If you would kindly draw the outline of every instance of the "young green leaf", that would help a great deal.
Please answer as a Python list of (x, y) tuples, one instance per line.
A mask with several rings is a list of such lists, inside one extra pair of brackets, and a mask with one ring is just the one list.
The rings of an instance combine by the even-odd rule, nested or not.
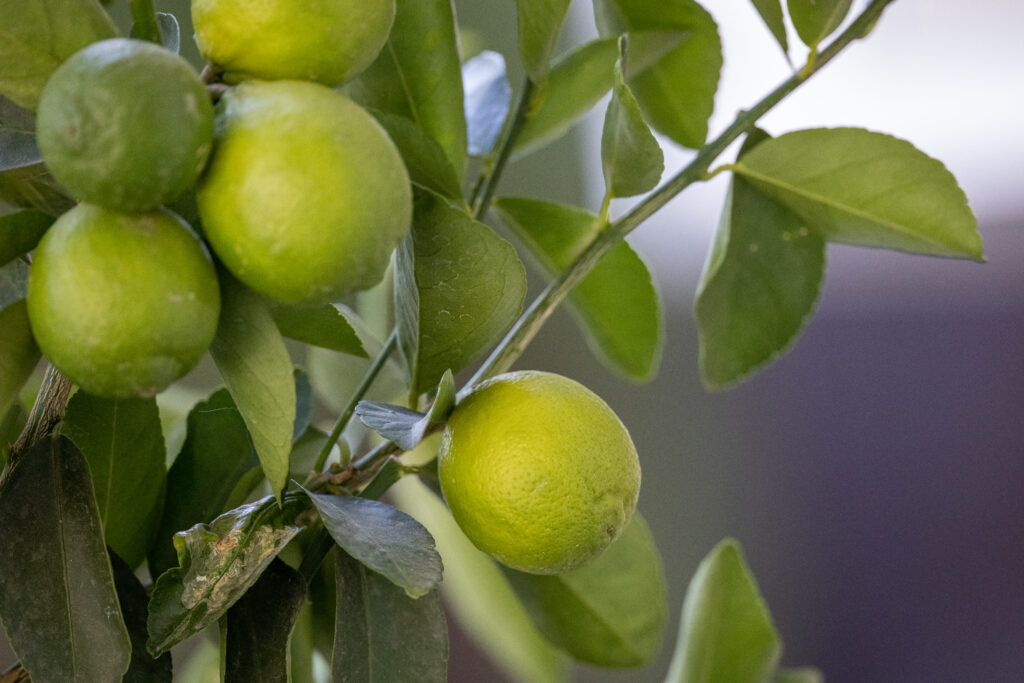
[[(649, 272), (637, 254), (624, 241), (606, 254), (592, 271), (569, 295), (568, 301), (586, 334), (589, 345), (607, 365), (635, 381), (649, 380), (655, 373), (660, 355), (663, 330), (658, 297)], [(528, 199), (501, 198), (494, 207), (551, 276), (568, 266), (599, 229), (598, 218), (581, 209)]]
[(570, 0), (517, 0), (518, 34), (519, 53), (529, 78), (536, 84), (541, 84), (548, 75), (549, 65), (561, 27), (570, 4)]
[(235, 509), (218, 517), (209, 524), (199, 524), (186, 531), (175, 534), (174, 541), (179, 566), (163, 573), (156, 582), (149, 605), (147, 650), (154, 655), (162, 653), (219, 619), (256, 581), (265, 568), (301, 529), (294, 525), (294, 518), (306, 508), (302, 501), (285, 499), (283, 509), (272, 496)]
[(776, 672), (774, 677), (772, 683), (824, 683), (824, 676), (819, 670), (812, 667), (800, 667), (802, 668), (781, 669)]
[(636, 99), (624, 80), (623, 63), (627, 56), (624, 38), (620, 43), (620, 59), (615, 66), (615, 82), (612, 95), (605, 116), (601, 146), (602, 165), (607, 195), (611, 198), (632, 196), (644, 193), (654, 188), (658, 183), (664, 170), (664, 156), (660, 146), (645, 122)]
[(62, 432), (73, 441), (86, 458), (93, 478), (95, 495), (107, 545), (132, 568), (137, 567), (145, 557), (155, 538), (160, 521), (166, 482), (166, 454), (159, 416), (155, 399), (102, 399), (79, 390), (69, 401)]
[(0, 486), (0, 537), (5, 545), (0, 555), (0, 618), (13, 649), (33, 681), (117, 681), (129, 667), (131, 645), (118, 602), (87, 465), (81, 453), (68, 438), (50, 436), (34, 445), (8, 469)]
[(172, 665), (170, 652), (154, 658), (146, 651), (148, 598), (145, 588), (129, 566), (111, 550), (108, 554), (113, 572), (113, 580), (131, 644), (131, 657), (129, 667), (122, 680), (125, 683), (172, 683)]
[(441, 579), (442, 565), (429, 532), (411, 517), (389, 505), (361, 497), (348, 497), (308, 493), (309, 497), (319, 511), (325, 526), (339, 546), (355, 559), (403, 589), (411, 598), (419, 598), (436, 588)]
[(420, 127), (409, 118), (376, 110), (370, 111), (385, 130), (399, 151), (404, 161), (412, 183), (453, 200), (461, 200), (462, 192), (459, 178), (441, 146)]
[(737, 542), (727, 539), (719, 544), (701, 563), (689, 585), (683, 607), (678, 641), (666, 683), (715, 683), (722, 680), (737, 683), (761, 683), (771, 675), (779, 658), (781, 644), (770, 617)]
[(465, 95), (465, 114), (467, 127), (468, 153), (472, 156), (482, 156), (490, 153), (498, 138), (508, 113), (511, 99), (511, 88), (507, 79), (504, 58), (497, 52), (486, 50), (466, 62), (462, 68), (462, 73)]
[(488, 227), (433, 196), (423, 195), (416, 200), (413, 231), (398, 250), (395, 285), (396, 323), (399, 329), (399, 343), (415, 394), (437, 385), (446, 370), (459, 371), (500, 340), (521, 312), (526, 290), (525, 270), (513, 247)]
[(176, 53), (180, 53), (180, 29), (179, 22), (173, 14), (166, 12), (155, 12), (156, 17), (161, 36), (161, 41), (164, 47), (170, 51)]
[(447, 679), (448, 635), (443, 608), (436, 592), (431, 592), (417, 599), (410, 598), (403, 590), (343, 552), (337, 552), (335, 556), (337, 591), (336, 621), (332, 671), (332, 680), (374, 683), (414, 680), (424, 683), (443, 683)]
[(281, 334), (286, 337), (309, 344), (365, 358), (368, 355), (352, 324), (338, 307), (332, 304), (325, 304), (318, 306), (293, 306), (267, 300), (269, 310)]
[(594, 6), (598, 27), (602, 37), (636, 31), (656, 31), (684, 33), (678, 45), (650, 67), (637, 73), (628, 71), (627, 80), (650, 125), (682, 146), (697, 149), (705, 143), (708, 127), (707, 122), (712, 112), (722, 63), (721, 46), (716, 24), (711, 16), (695, 0), (677, 0), (671, 3), (648, 0), (595, 0)]
[(639, 667), (649, 663), (659, 650), (666, 618), (666, 586), (660, 555), (645, 521), (637, 513), (621, 535), (599, 558), (580, 568), (562, 575), (538, 575), (506, 570), (506, 576), (540, 631), (553, 643), (580, 661), (602, 667)]
[(801, 130), (761, 143), (731, 168), (761, 192), (788, 208), (803, 220), (806, 226), (823, 234), (827, 241), (934, 255), (964, 257), (983, 261), (982, 244), (975, 218), (959, 185), (942, 163), (925, 155), (909, 143), (891, 136), (854, 128)]
[(296, 398), (292, 364), (282, 338), (262, 298), (225, 274), (221, 279), (222, 307), (220, 322), (210, 352), (247, 426), (263, 470), (276, 496), (280, 497), (288, 477), (288, 459), (291, 449), (296, 409)]
[(443, 424), (454, 407), (456, 397), (453, 377), (450, 371), (446, 371), (439, 385), (437, 395), (427, 415), (398, 406), (381, 402), (363, 401), (358, 404), (355, 411), (363, 423), (385, 438), (393, 441), (404, 450), (413, 450), (431, 430)]
[(808, 47), (815, 49), (820, 42), (839, 27), (850, 9), (852, 0), (787, 0), (788, 7), (791, 20), (800, 38)]
[(33, 249), (46, 231), (54, 221), (53, 217), (43, 212), (32, 209), (27, 209), (0, 217), (0, 266), (5, 265), (15, 258)]
[(226, 617), (225, 666), (224, 683), (265, 683), (289, 681), (289, 642), (298, 615), (306, 600), (306, 582), (302, 575), (276, 557), (252, 586), (228, 611)]
[(42, 89), (52, 73), (67, 57), (90, 43), (117, 35), (117, 30), (108, 15), (95, 0), (0, 0), (0, 63), (5, 65), (0, 75), (0, 94), (8, 97), (20, 106), (32, 109), (36, 107)]
[(751, 0), (758, 13), (778, 43), (784, 54), (788, 56), (788, 38), (782, 9), (781, 0)]
[(0, 309), (0, 376), (0, 414), (5, 414), (15, 401), (21, 388), (25, 383), (38, 363), (41, 355), (31, 332), (25, 300), (21, 299)]

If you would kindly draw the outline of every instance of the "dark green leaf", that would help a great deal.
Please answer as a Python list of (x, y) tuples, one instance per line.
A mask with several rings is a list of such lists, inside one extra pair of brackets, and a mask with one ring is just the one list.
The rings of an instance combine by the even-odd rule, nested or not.
[[(612, 198), (633, 196), (647, 192), (657, 185), (664, 169), (664, 156), (660, 146), (644, 120), (640, 108), (623, 75), (623, 61), (627, 56), (626, 50), (622, 50), (622, 56), (614, 68), (615, 82), (611, 99), (605, 115), (601, 147), (603, 172), (608, 196)], [(625, 39), (619, 44), (624, 47)]]
[(16, 402), (0, 418), (0, 471), (1, 473), (10, 456), (11, 447), (22, 431), (27, 421), (27, 413), (21, 404)]
[(312, 419), (313, 401), (311, 384), (308, 374), (303, 370), (296, 368), (293, 372), (296, 397), (296, 416), (293, 424), (292, 439), (294, 450), (294, 443), (302, 437), (310, 426)]
[(343, 552), (336, 552), (335, 557), (337, 589), (336, 625), (332, 669), (333, 681), (359, 681), (369, 683), (393, 683), (397, 681), (416, 681), (420, 683), (443, 683), (447, 680), (448, 634), (443, 608), (436, 591), (416, 599), (410, 598), (404, 591)]
[(489, 154), (497, 141), (508, 113), (511, 99), (511, 88), (507, 80), (504, 58), (498, 53), (489, 50), (482, 52), (466, 62), (462, 68), (462, 72), (465, 94), (465, 110), (468, 144), (468, 153), (472, 156), (481, 156)]
[(0, 267), (0, 309), (5, 308), (11, 304), (26, 298), (29, 269), (28, 265), (20, 260), (16, 260)]
[(267, 301), (272, 316), (281, 334), (286, 337), (309, 344), (362, 357), (368, 356), (352, 325), (339, 308), (332, 304), (326, 304), (318, 306), (294, 306)]
[(796, 31), (803, 42), (813, 49), (825, 38), (838, 28), (847, 14), (851, 6), (851, 0), (787, 0), (790, 17)]
[(940, 162), (925, 155), (909, 143), (887, 135), (854, 128), (800, 130), (762, 143), (739, 160), (732, 168), (758, 190), (790, 209), (803, 220), (806, 226), (823, 234), (827, 241), (937, 255), (984, 260), (976, 219), (954, 177)]
[(0, 415), (5, 414), (15, 401), (20, 390), (38, 363), (41, 354), (32, 335), (25, 300), (21, 299), (0, 309)]
[(276, 557), (256, 582), (227, 612), (227, 625), (224, 679), (226, 683), (289, 683), (289, 640), (299, 612), (306, 600), (306, 582), (300, 574)]
[(782, 669), (778, 670), (772, 680), (773, 683), (824, 683), (824, 676), (819, 670), (812, 667), (800, 667), (802, 668)]
[(594, 0), (595, 12), (599, 30), (602, 36), (641, 31), (664, 32), (683, 34), (678, 45), (650, 67), (639, 72), (627, 71), (627, 80), (650, 125), (684, 147), (699, 148), (704, 144), (707, 134), (707, 122), (712, 112), (722, 63), (721, 46), (716, 25), (712, 17), (695, 0), (676, 0), (670, 3), (659, 0)]
[(0, 488), (0, 535), (4, 546), (0, 556), (0, 618), (15, 653), (34, 681), (118, 681), (129, 666), (131, 646), (117, 598), (87, 464), (73, 442), (63, 437), (47, 437), (25, 452), (6, 472)]
[(78, 391), (69, 402), (62, 432), (75, 442), (89, 464), (106, 544), (133, 568), (140, 564), (154, 541), (160, 520), (166, 481), (166, 453), (157, 406), (155, 399), (103, 399)]
[(354, 99), (367, 107), (410, 118), (442, 147), (458, 178), (463, 174), (467, 147), (462, 84), (454, 18), (451, 0), (397, 0), (395, 18), (388, 42), (375, 62), (347, 89)]
[(571, 0), (517, 0), (518, 32), (518, 40), (519, 52), (528, 75), (533, 82), (539, 84), (547, 77), (549, 66), (561, 26), (564, 20)]
[(156, 577), (175, 564), (176, 556), (171, 540), (175, 533), (189, 528), (198, 523), (210, 520), (244, 499), (258, 482), (259, 462), (244, 422), (228, 391), (222, 388), (192, 409), (187, 418), (187, 435), (181, 451), (168, 472), (166, 500), (157, 539), (149, 558), (150, 572)]
[(147, 648), (154, 655), (164, 652), (217, 620), (252, 586), (269, 563), (301, 529), (293, 524), (295, 516), (306, 507), (297, 501), (286, 501), (282, 509), (272, 496), (253, 503), (242, 506), (220, 516), (208, 525), (200, 524), (175, 535), (174, 540), (179, 566), (163, 573), (156, 582), (149, 605), (148, 631), (149, 637)]
[(364, 425), (371, 428), (383, 437), (394, 442), (404, 450), (411, 450), (417, 446), (430, 431), (443, 424), (454, 407), (456, 397), (453, 377), (450, 371), (446, 371), (439, 385), (437, 395), (427, 415), (395, 405), (379, 402), (363, 401), (358, 404), (355, 411)]
[(43, 212), (32, 209), (28, 209), (0, 217), (0, 266), (3, 266), (15, 258), (33, 249), (46, 231), (54, 221), (53, 217)]
[(375, 110), (370, 111), (386, 131), (403, 158), (412, 183), (451, 199), (461, 200), (462, 194), (459, 178), (440, 145), (414, 122), (408, 118)]
[(42, 159), (41, 154), (36, 143), (34, 132), (14, 129), (0, 124), (0, 172), (21, 168), (41, 163)]
[(719, 544), (701, 563), (689, 585), (683, 607), (678, 641), (666, 683), (716, 683), (723, 680), (732, 683), (762, 683), (772, 674), (780, 654), (781, 644), (770, 617), (737, 542), (727, 539)]
[(488, 227), (433, 196), (423, 195), (416, 200), (412, 234), (399, 249), (397, 258), (395, 300), (399, 342), (416, 394), (436, 386), (446, 370), (459, 371), (500, 340), (520, 314), (526, 291), (525, 271), (513, 247)]
[(142, 584), (127, 564), (113, 552), (108, 552), (113, 572), (113, 578), (119, 602), (131, 643), (131, 658), (129, 668), (123, 679), (123, 683), (172, 683), (172, 668), (171, 655), (166, 653), (155, 659), (146, 651), (147, 631), (147, 616), (148, 596)]
[(262, 298), (225, 274), (221, 279), (222, 307), (219, 327), (210, 352), (246, 424), (261, 465), (275, 495), (279, 497), (286, 484), (296, 410), (296, 398), (292, 364), (282, 338)]
[(319, 511), (324, 524), (338, 545), (360, 562), (405, 590), (411, 598), (419, 598), (436, 588), (441, 579), (442, 565), (429, 532), (411, 517), (389, 505), (377, 501), (359, 497), (348, 497), (310, 493), (309, 496)]
[(782, 8), (781, 0), (750, 0), (778, 43), (784, 54), (788, 57), (788, 38)]
[(109, 17), (95, 0), (0, 0), (0, 62), (4, 67), (0, 74), (0, 93), (24, 108), (35, 109), (43, 87), (52, 73), (66, 58), (90, 43), (117, 35), (117, 30)]
[(552, 642), (578, 660), (603, 667), (638, 667), (649, 663), (659, 650), (666, 618), (666, 588), (660, 555), (646, 523), (637, 513), (621, 536), (597, 559), (580, 568), (561, 575), (537, 575), (507, 570), (506, 575), (539, 629)]
[[(624, 241), (606, 254), (586, 278), (570, 293), (568, 301), (581, 323), (591, 347), (609, 366), (636, 381), (648, 380), (655, 374), (660, 356), (663, 330), (657, 294), (646, 266)], [(599, 229), (598, 218), (580, 209), (528, 199), (503, 198), (494, 203), (502, 217), (535, 256), (545, 270), (553, 276), (568, 266)]]
[(383, 496), (395, 483), (401, 479), (404, 473), (403, 467), (400, 461), (395, 457), (391, 455), (377, 471), (367, 485), (358, 493), (359, 497), (373, 500), (377, 500)]

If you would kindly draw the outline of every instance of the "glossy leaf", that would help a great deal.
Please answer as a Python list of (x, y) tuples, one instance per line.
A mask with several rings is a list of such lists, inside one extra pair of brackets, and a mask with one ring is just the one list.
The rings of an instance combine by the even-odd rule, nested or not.
[(0, 74), (0, 93), (24, 108), (35, 109), (43, 87), (54, 70), (73, 53), (93, 42), (115, 36), (118, 30), (96, 0), (0, 0), (0, 63), (5, 64)]
[(286, 502), (283, 509), (272, 496), (240, 507), (218, 517), (209, 524), (199, 524), (186, 531), (175, 534), (174, 541), (179, 566), (163, 573), (156, 582), (149, 605), (147, 649), (154, 655), (164, 652), (219, 619), (256, 581), (262, 572), (281, 550), (301, 529), (293, 524), (295, 516), (305, 507), (297, 502)]
[(605, 115), (601, 147), (602, 166), (607, 193), (610, 198), (635, 196), (644, 193), (654, 188), (658, 183), (664, 170), (664, 156), (660, 146), (648, 127), (636, 99), (624, 79), (622, 62), (627, 56), (623, 49), (621, 60), (615, 64), (615, 82), (611, 98)]
[(787, 0), (788, 7), (791, 20), (799, 36), (804, 43), (813, 49), (825, 38), (832, 33), (839, 27), (849, 11), (852, 0)]
[(368, 354), (351, 323), (337, 306), (330, 304), (315, 306), (294, 306), (268, 301), (269, 310), (281, 334), (286, 337), (309, 344), (365, 358)]
[(276, 557), (252, 586), (228, 611), (226, 617), (225, 663), (224, 683), (286, 683), (289, 679), (289, 641), (299, 613), (306, 600), (306, 582), (302, 575)]
[(678, 44), (653, 65), (637, 73), (627, 72), (627, 80), (650, 125), (682, 146), (697, 149), (705, 143), (708, 127), (707, 123), (713, 109), (722, 62), (721, 45), (716, 25), (712, 17), (695, 0), (675, 0), (670, 3), (663, 0), (595, 0), (594, 7), (599, 30), (602, 36), (616, 35), (629, 31), (669, 32), (677, 34)]
[(166, 454), (159, 416), (155, 399), (102, 399), (79, 390), (69, 401), (62, 432), (76, 444), (87, 460), (93, 478), (95, 495), (107, 545), (132, 568), (137, 567), (145, 557), (156, 535), (161, 517), (166, 481), (165, 459)]
[(621, 535), (599, 558), (580, 568), (561, 575), (538, 575), (506, 570), (507, 577), (540, 631), (553, 643), (580, 661), (602, 667), (638, 667), (648, 664), (659, 651), (666, 618), (666, 587), (661, 558), (649, 529), (637, 513)]
[(282, 338), (262, 298), (225, 274), (221, 279), (222, 307), (220, 322), (210, 352), (246, 424), (261, 465), (275, 495), (279, 497), (286, 483), (296, 410), (296, 398), (292, 364)]
[(394, 442), (404, 450), (411, 450), (417, 446), (430, 431), (444, 423), (454, 407), (456, 397), (453, 377), (450, 371), (446, 371), (440, 382), (437, 395), (428, 414), (422, 413), (391, 404), (367, 401), (363, 401), (358, 404), (355, 411), (363, 423), (383, 437)]
[(819, 670), (812, 667), (799, 667), (801, 668), (782, 669), (778, 670), (772, 680), (772, 683), (824, 683), (824, 676)]
[(339, 546), (351, 556), (404, 590), (411, 598), (419, 598), (437, 587), (441, 579), (442, 568), (440, 556), (436, 552), (433, 539), (425, 528), (408, 515), (387, 504), (364, 498), (309, 493), (310, 498), (320, 513), (325, 526)]
[(130, 566), (114, 553), (109, 552), (115, 588), (131, 643), (131, 656), (129, 668), (122, 680), (126, 683), (172, 683), (172, 665), (170, 652), (155, 658), (146, 651), (148, 594)]
[(13, 650), (34, 681), (117, 681), (129, 667), (131, 645), (119, 606), (86, 461), (71, 441), (63, 437), (47, 437), (28, 450), (8, 468), (0, 489), (0, 533), (4, 546), (0, 559), (0, 618)]
[(529, 78), (535, 83), (541, 84), (547, 76), (551, 59), (561, 27), (570, 4), (570, 0), (516, 0), (517, 10), (517, 29), (519, 53)]
[(371, 112), (386, 131), (400, 153), (406, 166), (412, 183), (451, 199), (460, 200), (462, 196), (460, 181), (443, 148), (414, 122), (406, 117), (373, 110)]
[[(660, 356), (663, 330), (658, 297), (649, 272), (643, 262), (624, 241), (606, 254), (592, 271), (569, 295), (568, 301), (586, 333), (588, 342), (597, 355), (612, 368), (637, 382), (649, 379), (655, 374)], [(568, 265), (598, 230), (597, 218), (581, 209), (528, 199), (502, 198), (495, 203), (496, 210), (552, 277)]]
[(15, 258), (34, 249), (40, 239), (54, 221), (53, 217), (43, 212), (32, 209), (28, 209), (0, 217), (0, 266), (5, 265)]
[(935, 255), (964, 257), (983, 261), (981, 238), (977, 229), (977, 221), (953, 175), (938, 161), (927, 156), (907, 142), (887, 135), (854, 128), (799, 130), (762, 143), (731, 167), (759, 191), (790, 209), (803, 220), (806, 226), (823, 234), (827, 241)]
[(446, 370), (459, 371), (499, 341), (520, 314), (526, 291), (525, 270), (513, 247), (488, 227), (435, 197), (424, 195), (416, 200), (412, 234), (399, 249), (397, 257), (395, 296), (396, 321), (399, 329), (399, 344), (416, 394), (436, 386)]
[(391, 683), (395, 681), (416, 681), (420, 683), (444, 683), (447, 679), (448, 635), (443, 608), (435, 591), (416, 599), (410, 598), (404, 591), (343, 552), (337, 552), (335, 556), (337, 590), (336, 623), (332, 670), (332, 681), (362, 681), (368, 683)]
[(701, 563), (689, 585), (683, 607), (678, 641), (666, 683), (716, 683), (721, 680), (736, 683), (761, 683), (771, 675), (779, 658), (781, 645), (766, 607), (743, 557), (738, 543), (728, 538), (719, 544)]
[(782, 7), (781, 0), (750, 0), (755, 8), (788, 59), (788, 37)]
[(41, 355), (31, 332), (25, 299), (23, 299), (0, 308), (0, 415), (5, 414), (17, 398), (19, 392), (38, 363)]
[(500, 134), (509, 110), (511, 95), (511, 88), (507, 79), (504, 59), (499, 53), (487, 50), (482, 52), (469, 60), (461, 67), (465, 94), (465, 110), (468, 144), (468, 153), (472, 156), (482, 156), (490, 153)]

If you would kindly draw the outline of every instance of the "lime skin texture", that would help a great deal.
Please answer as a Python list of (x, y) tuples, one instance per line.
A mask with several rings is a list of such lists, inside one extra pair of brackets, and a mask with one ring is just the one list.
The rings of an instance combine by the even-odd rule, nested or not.
[(599, 555), (625, 528), (635, 510), (641, 478), (637, 453), (626, 429), (604, 401), (578, 382), (556, 374), (531, 371), (505, 373), (479, 385), (456, 407), (443, 433), (438, 462), (441, 489), (456, 521), (477, 547), (511, 568), (538, 574), (560, 574), (582, 566)]
[(372, 63), (386, 42), (395, 16), (395, 0), (313, 0), (304, 2), (261, 0), (193, 0), (191, 6), (196, 41), (202, 54), (218, 68), (224, 70), (224, 80), (231, 83), (249, 79), (284, 80), (310, 80), (334, 87), (354, 77)]
[(216, 272), (210, 256), (196, 234), (177, 216), (165, 208), (142, 214), (123, 214), (89, 204), (80, 204), (60, 217), (39, 243), (30, 269), (27, 301), (31, 328), (41, 350), (57, 368), (89, 394), (111, 398), (155, 395), (193, 368), (210, 346), (216, 332), (220, 308), (220, 295)]
[(212, 104), (195, 71), (184, 59), (155, 44), (134, 39), (116, 38), (94, 43), (75, 53), (53, 73), (42, 92), (37, 115), (37, 138), (45, 162), (56, 179), (77, 199), (120, 211), (144, 211), (174, 200), (194, 185), (204, 167), (211, 150), (214, 129)]
[(381, 281), (393, 250), (410, 230), (412, 210), (411, 186), (403, 161), (387, 134), (367, 112), (344, 96), (321, 85), (299, 81), (248, 81), (230, 90), (218, 104), (216, 146), (208, 168), (197, 187), (197, 200), (205, 237), (220, 260), (240, 280), (263, 295), (288, 304), (312, 304), (333, 301), (353, 291), (366, 289)]

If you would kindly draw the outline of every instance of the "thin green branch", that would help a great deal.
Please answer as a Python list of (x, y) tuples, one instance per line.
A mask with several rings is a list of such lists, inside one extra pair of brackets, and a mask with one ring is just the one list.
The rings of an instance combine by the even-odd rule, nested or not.
[(130, 8), (133, 21), (133, 32), (134, 37), (161, 45), (163, 44), (162, 38), (154, 7), (153, 0), (130, 0)]
[(498, 147), (497, 156), (493, 164), (487, 168), (477, 185), (472, 202), (474, 218), (482, 221), (487, 211), (505, 167), (510, 157), (516, 141), (526, 122), (527, 115), (530, 109), (534, 88), (533, 82), (527, 78), (520, 93), (516, 108), (504, 131)]

